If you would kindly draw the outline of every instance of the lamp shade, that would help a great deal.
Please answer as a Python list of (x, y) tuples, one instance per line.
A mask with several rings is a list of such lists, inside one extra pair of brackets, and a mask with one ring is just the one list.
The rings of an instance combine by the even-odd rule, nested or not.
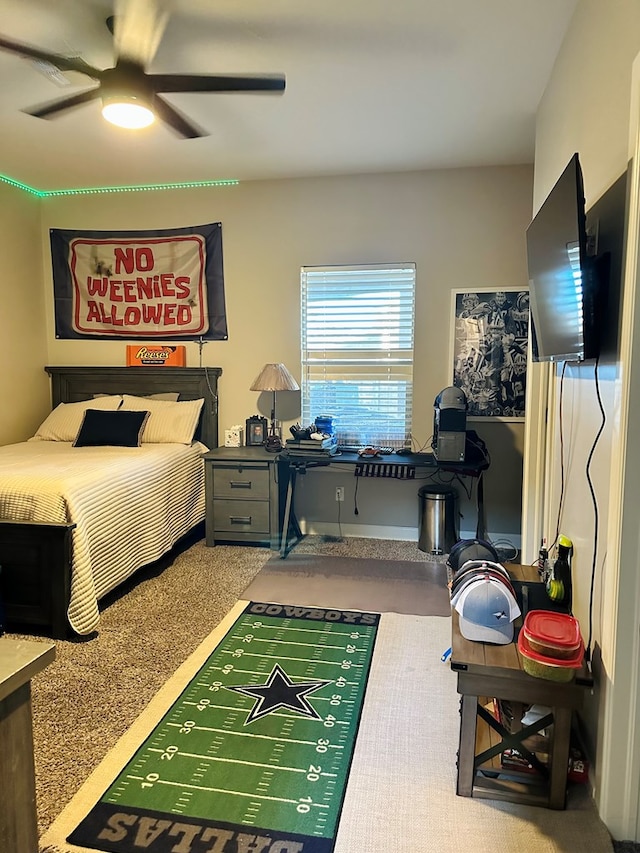
[(143, 100), (134, 96), (115, 96), (104, 99), (102, 111), (103, 117), (112, 124), (127, 129), (138, 129), (149, 126), (155, 121), (155, 116), (150, 106)]
[(265, 365), (260, 373), (250, 386), (250, 390), (257, 391), (298, 391), (300, 387), (283, 363), (269, 363)]

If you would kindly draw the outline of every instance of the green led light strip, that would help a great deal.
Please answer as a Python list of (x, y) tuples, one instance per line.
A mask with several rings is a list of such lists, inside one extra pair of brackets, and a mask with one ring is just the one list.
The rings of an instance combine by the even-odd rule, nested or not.
[(20, 182), (0, 174), (0, 181), (42, 198), (57, 196), (78, 195), (129, 192), (137, 192), (182, 189), (188, 189), (208, 187), (233, 186), (239, 185), (239, 181), (235, 179), (158, 184), (106, 187), (83, 188), (47, 191), (34, 189)]
[(29, 193), (30, 193), (39, 197), (42, 197), (46, 194), (44, 193), (3, 175), (0, 175), (0, 181)]

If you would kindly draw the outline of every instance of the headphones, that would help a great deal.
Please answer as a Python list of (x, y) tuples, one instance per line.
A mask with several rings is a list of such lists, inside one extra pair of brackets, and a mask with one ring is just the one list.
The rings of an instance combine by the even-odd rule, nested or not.
[(478, 561), (492, 561), (496, 565), (499, 561), (498, 553), (492, 544), (485, 540), (475, 538), (473, 539), (462, 539), (455, 543), (449, 554), (447, 562), (451, 569), (455, 572), (467, 562), (473, 560)]

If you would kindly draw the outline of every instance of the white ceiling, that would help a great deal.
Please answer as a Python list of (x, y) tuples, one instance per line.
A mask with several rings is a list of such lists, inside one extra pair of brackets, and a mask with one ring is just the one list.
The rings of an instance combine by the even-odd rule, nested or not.
[[(210, 73), (285, 73), (287, 84), (285, 94), (176, 94), (165, 97), (211, 135), (200, 139), (182, 140), (160, 124), (135, 133), (110, 126), (101, 117), (99, 100), (46, 121), (20, 111), (95, 85), (74, 72), (66, 75), (73, 85), (62, 89), (34, 68), (30, 60), (0, 51), (0, 174), (39, 189), (106, 186), (230, 179), (245, 180), (527, 163), (533, 161), (535, 112), (577, 0), (269, 0), (173, 0), (169, 23), (149, 70), (155, 72)], [(112, 39), (104, 21), (113, 10), (110, 0), (0, 0), (0, 34), (56, 53), (75, 54), (100, 68), (113, 66)]]

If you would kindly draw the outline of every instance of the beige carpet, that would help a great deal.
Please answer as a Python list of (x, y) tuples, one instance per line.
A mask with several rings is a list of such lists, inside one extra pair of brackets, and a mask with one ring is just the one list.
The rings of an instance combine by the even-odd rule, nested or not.
[(32, 681), (37, 808), (40, 832), (45, 830), (120, 736), (128, 729), (155, 694), (240, 598), (245, 587), (271, 555), (267, 549), (226, 546), (207, 548), (201, 540), (161, 571), (142, 570), (120, 592), (101, 604), (101, 619), (98, 634), (88, 639), (56, 641), (56, 660)]
[[(469, 850), (478, 853), (605, 853), (612, 850), (610, 839), (583, 788), (574, 788), (567, 811), (551, 811), (546, 809), (455, 797), (455, 759), (457, 743), (458, 707), (454, 675), (439, 657), (449, 640), (449, 619), (384, 613), (380, 625), (358, 738), (337, 836), (335, 853), (387, 853), (398, 850), (439, 853)], [(41, 840), (45, 853), (75, 853), (86, 849), (67, 844), (65, 838), (94, 801), (98, 799), (123, 763), (132, 755), (139, 741), (149, 732), (180, 689), (197, 670), (210, 651), (211, 643), (205, 643), (180, 670), (177, 682), (165, 687)]]
[[(449, 644), (449, 618), (394, 616), (384, 622), (389, 641), (373, 663), (379, 676), (369, 696), (340, 828), (341, 853), (379, 853), (406, 849), (418, 853), (458, 853), (462, 850), (519, 851), (530, 853), (610, 853), (611, 844), (584, 785), (571, 788), (567, 810), (560, 812), (455, 796), (455, 765), (459, 718), (454, 676), (439, 657)], [(272, 555), (267, 549), (233, 546), (206, 547), (201, 540), (161, 571), (139, 573), (123, 592), (102, 605), (99, 635), (87, 640), (56, 641), (56, 661), (32, 680), (38, 825), (42, 834), (157, 693), (227, 613)], [(352, 538), (326, 541), (321, 537), (306, 537), (290, 554), (309, 553), (347, 557), (427, 562), (427, 557), (414, 543)], [(405, 637), (400, 643), (393, 625), (401, 626)], [(386, 701), (391, 692), (398, 700), (391, 705)]]
[(445, 563), (326, 556), (304, 553), (292, 553), (283, 561), (278, 555), (271, 558), (253, 580), (243, 595), (245, 599), (308, 606), (312, 605), (380, 612), (393, 612), (418, 615), (450, 616), (450, 604)]

